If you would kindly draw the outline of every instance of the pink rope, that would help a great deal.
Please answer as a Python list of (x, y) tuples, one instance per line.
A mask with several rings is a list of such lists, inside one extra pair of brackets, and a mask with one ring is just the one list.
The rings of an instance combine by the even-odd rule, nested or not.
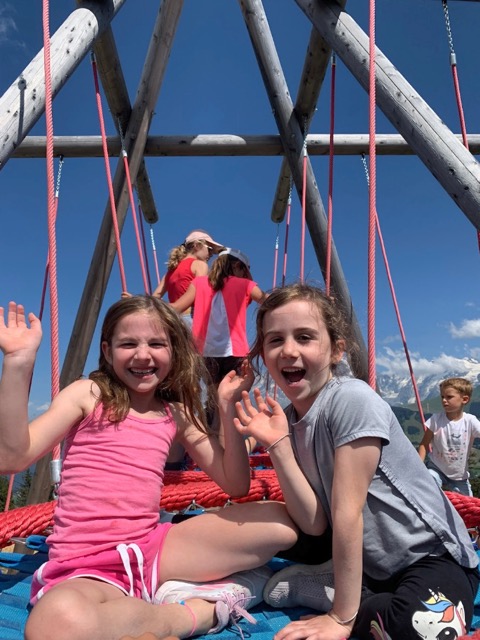
[(122, 153), (124, 164), (124, 168), (127, 181), (127, 185), (131, 208), (136, 240), (144, 286), (145, 294), (150, 292), (146, 271), (139, 230), (138, 217), (135, 205), (128, 160), (128, 156), (124, 147)]
[[(55, 230), (56, 214), (56, 205), (54, 189), (53, 138), (53, 111), (52, 106), (53, 98), (52, 93), (50, 47), (49, 18), (49, 0), (43, 0), (43, 10), (42, 14), (43, 26), (44, 58), (45, 90), (46, 139), (47, 204), (48, 216), (48, 233), (50, 284), (51, 345), (51, 393), (52, 399), (58, 394), (60, 383), (59, 347), (58, 306), (56, 234)], [(60, 459), (60, 445), (54, 448), (52, 455), (54, 459)]]
[(288, 256), (288, 245), (290, 224), (291, 212), (292, 190), (292, 180), (290, 180), (290, 186), (287, 207), (286, 224), (285, 228), (284, 251), (283, 261), (282, 280), (282, 286), (284, 286), (286, 281), (287, 264)]
[[(456, 54), (454, 49), (452, 33), (447, 0), (442, 0), (442, 4), (443, 8), (450, 51), (450, 61), (455, 95), (463, 143), (467, 150), (469, 148), (466, 125), (462, 100), (456, 60)], [(480, 230), (477, 230), (477, 243), (480, 252)]]
[(306, 142), (307, 128), (305, 124), (305, 129), (304, 134), (305, 136), (303, 158), (303, 169), (302, 192), (302, 204), (301, 227), (301, 235), (300, 258), (300, 281), (303, 282), (304, 280), (305, 247), (306, 223), (306, 201), (307, 179), (307, 147)]
[(331, 60), (331, 85), (330, 108), (330, 128), (329, 165), (328, 188), (328, 203), (327, 226), (326, 261), (326, 273), (325, 277), (326, 291), (326, 295), (330, 296), (331, 276), (331, 264), (332, 242), (333, 212), (333, 179), (334, 157), (334, 132), (335, 124), (334, 120), (335, 114), (335, 93), (336, 61), (334, 53)]
[(11, 500), (13, 488), (14, 478), (15, 480), (15, 474), (11, 474), (9, 478), (9, 482), (8, 487), (7, 494), (5, 502), (4, 511), (5, 512), (9, 511)]
[(370, 169), (371, 177), (369, 183), (369, 214), (368, 237), (368, 381), (372, 389), (376, 388), (375, 334), (375, 239), (376, 217), (376, 150), (375, 129), (376, 125), (375, 114), (376, 105), (375, 68), (375, 0), (370, 0), (369, 31), (370, 35), (369, 44), (370, 62), (369, 85), (369, 137)]
[(98, 114), (102, 140), (102, 144), (109, 196), (113, 227), (114, 231), (122, 289), (122, 292), (127, 292), (127, 286), (120, 239), (120, 235), (118, 223), (116, 206), (111, 173), (110, 169), (109, 158), (102, 105), (99, 87), (97, 67), (93, 53), (91, 58), (94, 81)]

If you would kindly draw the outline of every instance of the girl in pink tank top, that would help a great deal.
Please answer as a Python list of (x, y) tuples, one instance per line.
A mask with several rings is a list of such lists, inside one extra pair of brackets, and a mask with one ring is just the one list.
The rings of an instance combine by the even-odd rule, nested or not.
[(23, 306), (10, 302), (7, 315), (0, 306), (0, 347), (4, 355), (0, 392), (0, 474), (23, 470), (64, 440), (64, 459), (53, 531), (49, 538), (49, 560), (38, 571), (32, 584), (32, 610), (24, 633), (27, 640), (97, 639), (154, 633), (158, 639), (172, 635), (184, 637), (217, 630), (246, 613), (245, 609), (258, 602), (269, 573), (261, 568), (277, 551), (290, 547), (296, 540), (296, 529), (281, 503), (267, 502), (238, 504), (172, 525), (158, 523), (165, 464), (171, 445), (177, 441), (206, 473), (232, 498), (248, 494), (250, 479), (249, 462), (243, 439), (233, 425), (234, 403), (254, 381), (250, 370), (229, 374), (219, 387), (219, 409), (224, 447), (205, 425), (201, 381), (207, 379), (205, 366), (192, 341), (191, 332), (171, 307), (154, 296), (132, 296), (118, 301), (108, 309), (102, 326), (99, 365), (86, 379), (77, 380), (58, 393), (44, 414), (28, 422), (28, 391), (36, 354), (41, 340), (41, 323), (32, 313), (26, 318)]

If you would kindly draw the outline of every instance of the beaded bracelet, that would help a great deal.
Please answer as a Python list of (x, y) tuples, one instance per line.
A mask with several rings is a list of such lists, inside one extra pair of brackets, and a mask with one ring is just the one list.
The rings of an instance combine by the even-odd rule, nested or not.
[(358, 614), (358, 609), (352, 617), (346, 620), (342, 620), (334, 613), (333, 609), (326, 613), (330, 617), (337, 623), (343, 626), (345, 626), (349, 624), (354, 621)]
[(285, 434), (275, 441), (270, 445), (266, 448), (265, 447), (265, 452), (268, 452), (274, 447), (282, 440), (287, 437), (290, 437), (290, 433), (286, 433), (288, 434)]

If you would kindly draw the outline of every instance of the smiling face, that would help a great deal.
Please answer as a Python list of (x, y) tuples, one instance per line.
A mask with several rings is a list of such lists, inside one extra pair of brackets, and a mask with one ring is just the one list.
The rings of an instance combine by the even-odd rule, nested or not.
[(171, 361), (172, 349), (168, 335), (158, 316), (147, 311), (137, 311), (122, 317), (117, 323), (110, 342), (102, 341), (102, 351), (107, 361), (112, 367), (117, 377), (127, 388), (132, 399), (138, 394), (142, 396), (149, 395), (153, 396), (157, 387), (167, 376), (171, 368)]
[(299, 417), (303, 417), (310, 408), (321, 389), (332, 376), (331, 365), (340, 362), (343, 352), (343, 342), (333, 346), (324, 321), (317, 305), (305, 300), (295, 300), (267, 312), (263, 320), (263, 358), (270, 375), (292, 403)]

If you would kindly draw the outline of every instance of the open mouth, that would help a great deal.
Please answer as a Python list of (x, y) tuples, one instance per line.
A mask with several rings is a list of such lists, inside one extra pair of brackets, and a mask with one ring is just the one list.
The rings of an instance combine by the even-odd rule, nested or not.
[(146, 377), (150, 376), (154, 374), (156, 370), (155, 368), (142, 369), (138, 369), (130, 368), (129, 370), (134, 376), (142, 378), (142, 377)]
[(302, 368), (283, 368), (282, 371), (282, 376), (284, 377), (288, 384), (293, 384), (298, 382), (302, 380), (306, 373), (306, 370)]

